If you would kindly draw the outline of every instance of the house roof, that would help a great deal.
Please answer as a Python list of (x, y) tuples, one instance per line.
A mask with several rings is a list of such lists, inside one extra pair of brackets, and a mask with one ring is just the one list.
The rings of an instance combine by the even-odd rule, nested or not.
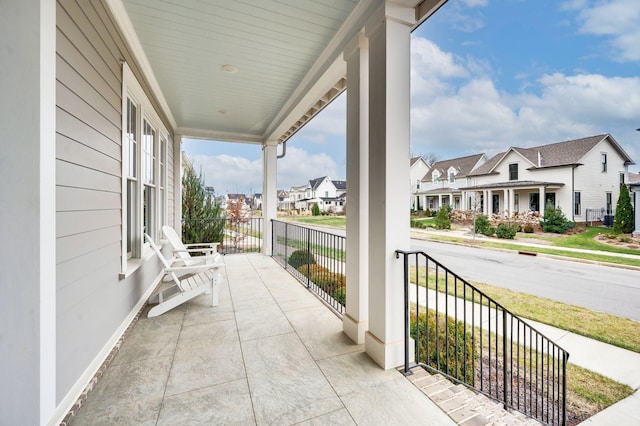
[[(420, 160), (422, 160), (424, 163), (424, 159), (420, 156), (410, 157), (410, 167), (414, 165), (414, 164)], [(426, 162), (425, 163), (426, 165)]]
[(495, 168), (508, 153), (515, 152), (519, 154), (531, 164), (531, 169), (536, 169), (574, 165), (579, 164), (582, 158), (599, 143), (606, 139), (618, 152), (622, 157), (626, 164), (635, 164), (631, 159), (611, 135), (607, 134), (593, 136), (572, 140), (526, 148), (516, 147), (512, 147), (507, 150), (496, 155), (472, 172), (469, 176), (477, 176), (490, 174), (494, 173)]
[(338, 191), (339, 190), (346, 190), (346, 181), (340, 180), (333, 180), (332, 182)]
[(426, 173), (422, 180), (425, 181), (430, 181), (433, 172), (437, 170), (440, 173), (441, 179), (446, 180), (448, 177), (448, 170), (452, 167), (457, 170), (456, 177), (464, 177), (468, 175), (483, 157), (486, 157), (484, 153), (478, 154), (435, 162)]
[(312, 179), (309, 180), (309, 185), (310, 185), (312, 190), (313, 190), (317, 189), (322, 182), (327, 178), (327, 176), (323, 176), (318, 178)]
[(459, 188), (462, 190), (492, 189), (501, 188), (510, 188), (514, 187), (518, 188), (531, 187), (537, 187), (541, 186), (550, 187), (560, 187), (566, 184), (559, 182), (535, 181), (506, 181), (504, 182), (497, 182)]
[(629, 173), (628, 175), (629, 183), (632, 185), (640, 185), (640, 173)]

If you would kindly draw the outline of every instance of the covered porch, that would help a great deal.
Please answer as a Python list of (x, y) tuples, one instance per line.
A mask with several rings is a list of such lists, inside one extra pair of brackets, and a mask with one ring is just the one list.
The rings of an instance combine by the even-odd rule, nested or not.
[(468, 209), (478, 209), (485, 215), (497, 215), (507, 218), (512, 218), (519, 213), (536, 214), (543, 218), (546, 204), (550, 202), (555, 208), (556, 204), (556, 193), (566, 184), (555, 182), (531, 181), (510, 181), (471, 186), (462, 188), (462, 197)]
[(225, 255), (219, 306), (208, 306), (209, 297), (202, 296), (159, 317), (146, 318), (148, 307), (143, 310), (135, 326), (127, 332), (117, 352), (81, 408), (74, 407), (75, 416), (66, 418), (72, 425), (129, 424), (424, 424), (442, 425), (454, 424), (450, 418), (397, 370), (382, 370), (364, 351), (364, 345), (357, 345), (343, 333), (341, 319), (271, 258), (257, 254)]

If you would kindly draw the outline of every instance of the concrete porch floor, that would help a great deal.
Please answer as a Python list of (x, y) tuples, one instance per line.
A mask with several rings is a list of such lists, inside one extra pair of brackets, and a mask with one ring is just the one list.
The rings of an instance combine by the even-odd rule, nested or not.
[(401, 425), (408, 424), (443, 425), (455, 424), (440, 408), (396, 370), (383, 371), (364, 352), (363, 345), (356, 345), (342, 333), (342, 321), (272, 259), (258, 254), (226, 255), (220, 292), (220, 305), (208, 307), (209, 296), (202, 296), (157, 318), (146, 318), (146, 310), (124, 341), (112, 363), (71, 422), (75, 425), (177, 425), (226, 424)]

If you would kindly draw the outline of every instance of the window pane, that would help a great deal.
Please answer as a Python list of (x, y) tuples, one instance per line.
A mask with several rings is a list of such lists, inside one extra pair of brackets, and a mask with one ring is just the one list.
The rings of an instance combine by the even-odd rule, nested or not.
[(142, 139), (143, 157), (143, 174), (144, 182), (152, 184), (155, 183), (154, 177), (155, 161), (155, 131), (149, 123), (144, 119), (143, 126), (143, 135)]
[(128, 177), (135, 178), (137, 177), (137, 166), (136, 168), (137, 160), (137, 123), (136, 119), (137, 115), (137, 107), (128, 97), (127, 102), (127, 139), (126, 143), (128, 144)]
[(132, 257), (134, 250), (134, 245), (136, 233), (135, 220), (137, 209), (137, 205), (135, 193), (136, 181), (132, 180), (128, 180), (127, 183), (127, 247), (127, 253), (128, 257)]

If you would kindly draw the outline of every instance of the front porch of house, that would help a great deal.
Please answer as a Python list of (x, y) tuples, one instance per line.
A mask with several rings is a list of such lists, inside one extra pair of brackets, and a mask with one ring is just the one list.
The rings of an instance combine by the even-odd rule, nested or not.
[(112, 362), (69, 424), (301, 424), (454, 424), (450, 418), (396, 369), (382, 370), (364, 351), (364, 345), (356, 345), (343, 332), (342, 320), (271, 258), (258, 254), (235, 254), (224, 257), (225, 266), (220, 292), (220, 305), (208, 307), (208, 296), (202, 296), (157, 318), (147, 318), (145, 308), (137, 323), (127, 334)]

